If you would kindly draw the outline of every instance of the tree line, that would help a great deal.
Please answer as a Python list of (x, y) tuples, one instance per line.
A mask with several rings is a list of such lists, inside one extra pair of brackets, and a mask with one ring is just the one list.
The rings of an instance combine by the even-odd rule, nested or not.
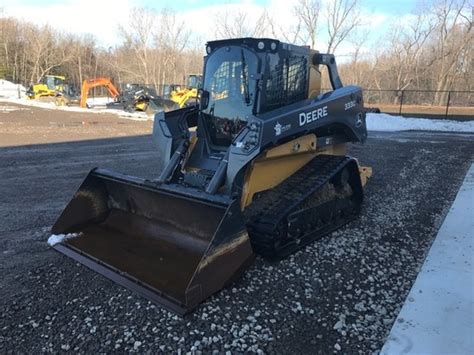
[(92, 35), (80, 35), (60, 32), (47, 25), (40, 26), (13, 18), (0, 18), (0, 77), (28, 86), (39, 81), (46, 74), (66, 76), (70, 82), (79, 87), (83, 80), (100, 76), (110, 77), (117, 83), (141, 83), (158, 87), (166, 83), (182, 84), (186, 74), (202, 72), (202, 50), (191, 45), (190, 32), (185, 26), (178, 22), (175, 14), (167, 10), (157, 13), (151, 10), (137, 8), (131, 12), (129, 22), (117, 29), (122, 43), (114, 48), (102, 48)]
[[(340, 60), (339, 69), (343, 82), (357, 84), (365, 88), (405, 90), (472, 90), (474, 66), (473, 53), (473, 10), (468, 0), (439, 0), (427, 5), (420, 4), (415, 14), (404, 22), (394, 23), (388, 33), (383, 35), (374, 45), (369, 45), (370, 29), (370, 18), (363, 14), (360, 0), (298, 0), (289, 15), (294, 19), (283, 24), (277, 22), (271, 9), (264, 9), (258, 14), (241, 11), (225, 11), (216, 15), (212, 19), (216, 39), (234, 37), (272, 37), (295, 44), (304, 44), (321, 51), (333, 53), (344, 45), (352, 50)], [(45, 74), (65, 75), (71, 81), (79, 86), (84, 79), (100, 76), (109, 76), (117, 83), (144, 83), (159, 88), (164, 84), (184, 84), (186, 75), (201, 72), (204, 40), (197, 38), (190, 27), (173, 11), (166, 9), (159, 11), (143, 8), (136, 8), (129, 14), (129, 20), (118, 28), (119, 45), (109, 48), (102, 48), (93, 36), (72, 34), (60, 32), (47, 25), (38, 25), (13, 18), (0, 17), (0, 76), (26, 86), (36, 82)], [(444, 101), (446, 93), (439, 93), (436, 101)]]

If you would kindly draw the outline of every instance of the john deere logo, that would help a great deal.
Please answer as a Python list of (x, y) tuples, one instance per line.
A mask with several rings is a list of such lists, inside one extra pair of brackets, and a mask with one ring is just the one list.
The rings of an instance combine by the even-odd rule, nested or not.
[(291, 128), (291, 124), (284, 125), (283, 127), (278, 121), (274, 127), (276, 137), (277, 136), (281, 135), (283, 132), (287, 131)]
[(308, 112), (301, 112), (299, 115), (299, 125), (302, 126), (318, 120), (328, 116), (328, 113), (327, 106), (324, 106), (324, 107), (316, 109), (312, 111)]

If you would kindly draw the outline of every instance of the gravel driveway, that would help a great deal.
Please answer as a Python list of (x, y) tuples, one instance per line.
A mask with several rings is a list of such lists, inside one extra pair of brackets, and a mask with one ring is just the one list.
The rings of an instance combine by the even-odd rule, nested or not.
[(369, 353), (380, 349), (408, 293), (427, 252), (474, 156), (473, 135), (406, 132), (389, 134), (372, 133), (366, 145), (351, 147), (351, 151), (362, 163), (373, 167), (374, 175), (366, 189), (365, 207), (360, 218), (281, 262), (272, 263), (259, 258), (242, 278), (207, 301), (192, 314), (181, 319), (49, 248), (46, 243), (51, 226), (91, 167), (100, 166), (145, 177), (154, 176), (154, 153), (150, 136), (111, 138), (86, 141), (0, 148), (0, 274), (0, 353), (79, 352), (89, 353), (129, 351), (159, 353), (199, 351), (277, 353)]

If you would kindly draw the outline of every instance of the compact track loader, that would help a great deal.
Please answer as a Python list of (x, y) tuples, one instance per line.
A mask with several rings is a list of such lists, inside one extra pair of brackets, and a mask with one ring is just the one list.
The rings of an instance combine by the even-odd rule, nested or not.
[[(237, 277), (252, 262), (255, 252), (271, 259), (280, 259), (355, 218), (360, 211), (363, 198), (363, 186), (371, 170), (360, 167), (354, 158), (346, 156), (346, 142), (365, 142), (367, 134), (361, 87), (342, 85), (333, 55), (319, 53), (306, 47), (290, 45), (271, 39), (242, 38), (207, 42), (204, 64), (204, 79), (199, 98), (200, 105), (155, 115), (153, 133), (158, 155), (156, 180), (147, 180), (102, 169), (93, 169), (89, 174), (52, 228), (54, 234), (77, 234), (55, 245), (56, 249), (117, 282), (180, 314), (184, 314)], [(333, 91), (320, 94), (320, 65), (327, 67)]]

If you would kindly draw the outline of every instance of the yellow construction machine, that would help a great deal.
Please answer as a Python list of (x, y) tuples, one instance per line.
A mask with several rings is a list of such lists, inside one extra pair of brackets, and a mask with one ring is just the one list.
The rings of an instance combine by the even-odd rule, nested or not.
[[(153, 136), (156, 143), (156, 176), (145, 179), (103, 169), (92, 169), (52, 228), (55, 240), (54, 248), (115, 281), (180, 314), (187, 313), (208, 297), (227, 285), (246, 269), (257, 253), (269, 259), (283, 258), (356, 218), (362, 208), (364, 185), (371, 172), (370, 168), (360, 167), (356, 159), (347, 155), (347, 143), (363, 143), (367, 136), (362, 88), (355, 86), (343, 86), (338, 74), (334, 56), (317, 52), (305, 46), (298, 46), (266, 38), (242, 38), (207, 42), (204, 64), (204, 80), (199, 92), (199, 105), (155, 114)], [(333, 90), (320, 94), (320, 66), (326, 67)]]
[(202, 80), (202, 75), (198, 74), (188, 74), (187, 84), (186, 88), (181, 88), (177, 85), (174, 91), (173, 89), (170, 94), (170, 99), (176, 103), (177, 103), (180, 108), (190, 105), (196, 105), (198, 97), (198, 90), (201, 84)]
[(41, 97), (53, 97), (65, 91), (68, 84), (66, 82), (66, 77), (57, 75), (44, 75), (37, 84), (31, 85), (27, 92), (28, 98), (33, 99), (37, 99)]

